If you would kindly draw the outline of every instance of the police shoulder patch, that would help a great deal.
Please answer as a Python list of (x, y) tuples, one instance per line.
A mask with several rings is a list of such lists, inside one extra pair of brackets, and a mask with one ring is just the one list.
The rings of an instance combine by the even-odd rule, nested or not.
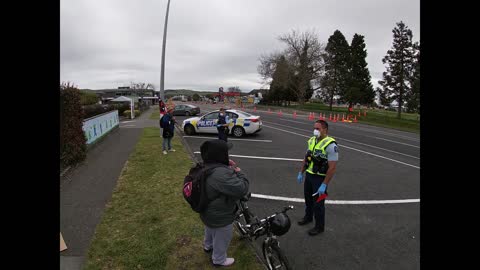
[(336, 152), (338, 152), (337, 147), (338, 146), (334, 145), (334, 152), (338, 153)]

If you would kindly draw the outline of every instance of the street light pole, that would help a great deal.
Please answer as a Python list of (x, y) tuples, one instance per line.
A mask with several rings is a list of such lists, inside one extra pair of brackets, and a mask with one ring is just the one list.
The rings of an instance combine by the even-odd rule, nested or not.
[(166, 40), (167, 30), (168, 18), (169, 10), (170, 0), (168, 0), (167, 8), (166, 12), (164, 28), (163, 42), (162, 53), (161, 71), (160, 88), (160, 97), (163, 101), (165, 97), (164, 94), (164, 78), (165, 60), (165, 56)]

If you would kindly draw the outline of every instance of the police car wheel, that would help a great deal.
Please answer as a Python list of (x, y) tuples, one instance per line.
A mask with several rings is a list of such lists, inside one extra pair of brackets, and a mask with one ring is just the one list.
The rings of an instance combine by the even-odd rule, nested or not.
[(242, 127), (238, 126), (237, 126), (233, 128), (232, 133), (235, 137), (242, 137), (245, 133), (244, 129)]
[(190, 135), (191, 135), (195, 134), (195, 130), (193, 126), (190, 124), (189, 124), (185, 126), (184, 129), (185, 134)]
[(190, 116), (190, 112), (186, 111), (188, 112), (185, 112), (185, 116)]

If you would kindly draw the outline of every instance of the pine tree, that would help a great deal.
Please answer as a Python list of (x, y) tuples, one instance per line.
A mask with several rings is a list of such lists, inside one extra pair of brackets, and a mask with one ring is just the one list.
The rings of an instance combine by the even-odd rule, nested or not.
[(407, 103), (406, 107), (408, 112), (415, 112), (420, 113), (420, 49), (418, 43), (414, 43), (414, 54), (415, 54), (413, 66), (410, 81), (410, 91), (407, 95)]
[(341, 94), (343, 99), (350, 105), (357, 103), (364, 104), (370, 104), (374, 102), (375, 93), (371, 81), (371, 77), (367, 65), (366, 58), (367, 54), (366, 47), (364, 40), (364, 36), (355, 34), (350, 47), (350, 53), (348, 87)]
[(332, 110), (333, 100), (334, 96), (340, 94), (347, 87), (349, 54), (349, 46), (343, 34), (337, 29), (332, 36), (329, 37), (327, 45), (325, 49), (326, 52), (324, 56), (325, 66), (325, 72), (324, 76), (321, 80), (322, 94), (329, 102), (330, 106), (330, 110)]
[(269, 96), (268, 94), (268, 99), (272, 101), (278, 105), (282, 101), (291, 99), (291, 93), (289, 93), (290, 83), (290, 75), (288, 63), (285, 57), (282, 55), (277, 59), (275, 70), (272, 76), (272, 81), (270, 85)]
[(387, 64), (386, 70), (383, 74), (383, 80), (379, 81), (379, 83), (382, 87), (380, 90), (380, 96), (384, 98), (384, 100), (393, 100), (397, 101), (398, 107), (398, 111), (397, 118), (401, 118), (402, 107), (408, 98), (407, 95), (411, 93), (410, 79), (411, 79), (415, 55), (412, 40), (412, 32), (401, 20), (392, 31), (394, 36), (392, 49), (388, 50), (386, 55), (382, 60), (383, 64)]

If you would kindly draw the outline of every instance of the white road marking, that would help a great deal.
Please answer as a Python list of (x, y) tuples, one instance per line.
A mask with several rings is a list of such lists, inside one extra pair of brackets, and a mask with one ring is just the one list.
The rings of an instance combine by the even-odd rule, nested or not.
[[(369, 129), (360, 127), (346, 125), (342, 125), (342, 127), (353, 129), (375, 133), (387, 135), (394, 137), (401, 138), (418, 142), (421, 140), (414, 138), (411, 137), (398, 134), (386, 132), (378, 130)], [(279, 120), (297, 123), (308, 125), (312, 125), (314, 122), (308, 123), (292, 120), (282, 118), (278, 118)], [(328, 123), (332, 123), (331, 120), (327, 120), (330, 122)], [(337, 124), (338, 123), (334, 123), (332, 124)]]
[[(262, 142), (266, 142), (270, 143), (273, 141), (271, 140), (263, 140), (247, 139), (242, 139), (228, 138), (229, 142), (230, 140), (243, 141), (247, 141)], [(182, 136), (185, 138), (195, 138), (212, 139), (217, 139), (217, 137), (209, 137), (193, 136)]]
[[(373, 148), (375, 148), (389, 152), (395, 153), (397, 154), (406, 156), (417, 159), (421, 159), (420, 158), (410, 155), (395, 151), (379, 147), (367, 144), (354, 141), (343, 138), (333, 135), (331, 136), (335, 138), (336, 138), (353, 143), (367, 146)], [(292, 127), (288, 127), (290, 128), (302, 131), (308, 132), (308, 130)], [(273, 122), (268, 122), (271, 123)]]
[[(285, 158), (265, 157), (257, 156), (251, 156), (239, 155), (229, 154), (230, 157), (248, 158), (254, 159), (258, 159), (275, 160), (293, 161), (299, 161), (299, 162), (303, 161), (303, 159), (299, 159)], [(196, 154), (200, 154), (199, 150), (193, 153)]]
[(395, 143), (409, 146), (417, 148), (421, 148), (419, 146), (408, 144), (394, 141), (378, 137), (373, 137), (373, 138), (381, 140), (383, 140)]
[[(368, 152), (364, 151), (354, 148), (343, 145), (342, 146), (342, 147), (353, 150), (361, 152), (366, 154), (375, 156), (381, 158), (386, 159), (391, 161), (409, 166), (415, 168), (420, 169), (420, 167), (416, 166), (406, 163), (392, 159), (382, 156), (378, 155)], [(270, 126), (264, 125), (264, 127), (267, 127), (279, 130), (285, 132), (308, 138), (310, 138), (310, 136), (308, 136), (301, 134), (285, 130)]]
[[(326, 200), (325, 203), (328, 204), (356, 205), (375, 204), (388, 204), (411, 203), (416, 203), (420, 202), (420, 199), (405, 199), (403, 200)], [(251, 197), (264, 199), (284, 201), (304, 203), (305, 202), (303, 198), (294, 198), (277, 196), (273, 196), (260, 194), (256, 194), (252, 193)]]

